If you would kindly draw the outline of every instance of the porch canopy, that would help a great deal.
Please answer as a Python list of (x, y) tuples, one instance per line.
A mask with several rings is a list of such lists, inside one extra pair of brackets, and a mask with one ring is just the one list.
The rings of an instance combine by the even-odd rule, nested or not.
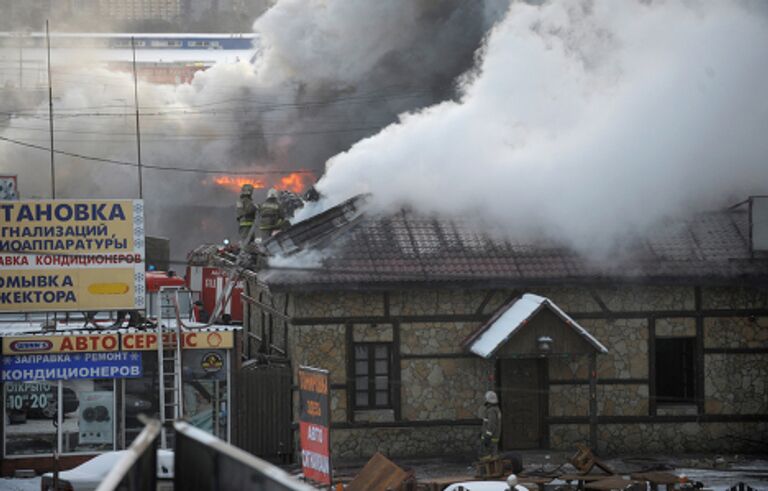
[(539, 356), (553, 354), (596, 354), (609, 352), (605, 346), (548, 298), (528, 293), (513, 300), (500, 308), (493, 317), (467, 338), (462, 344), (465, 349), (485, 359), (493, 357)]

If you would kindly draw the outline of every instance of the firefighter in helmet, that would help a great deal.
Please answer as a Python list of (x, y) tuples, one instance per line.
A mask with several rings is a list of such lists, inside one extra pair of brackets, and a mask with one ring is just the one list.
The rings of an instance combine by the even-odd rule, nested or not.
[(490, 460), (498, 458), (499, 442), (501, 431), (501, 412), (499, 407), (497, 394), (493, 391), (487, 391), (485, 395), (484, 415), (483, 420), (480, 447), (480, 458), (486, 460)]
[(283, 211), (278, 200), (278, 191), (273, 188), (268, 191), (267, 199), (258, 207), (259, 215), (259, 227), (261, 234), (262, 240), (266, 240), (275, 233), (287, 227), (288, 223), (285, 218)]
[(240, 196), (236, 204), (237, 215), (237, 219), (239, 227), (239, 233), (241, 240), (245, 240), (255, 220), (255, 216), (257, 209), (253, 202), (252, 196), (253, 188), (253, 184), (243, 184), (241, 189)]

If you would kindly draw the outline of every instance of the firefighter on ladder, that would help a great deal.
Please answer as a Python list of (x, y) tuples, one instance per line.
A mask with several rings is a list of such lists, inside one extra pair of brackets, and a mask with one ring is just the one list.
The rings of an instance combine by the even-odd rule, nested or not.
[(497, 394), (493, 391), (488, 391), (485, 395), (484, 415), (483, 420), (480, 447), (480, 460), (493, 460), (498, 459), (499, 442), (501, 431), (501, 412), (499, 407)]
[(244, 184), (241, 189), (240, 196), (236, 204), (236, 211), (239, 228), (239, 235), (242, 242), (246, 239), (252, 226), (253, 226), (257, 209), (253, 202), (252, 195), (253, 189), (253, 185), (249, 184)]
[(258, 207), (259, 217), (259, 229), (261, 233), (262, 241), (266, 240), (275, 233), (285, 228), (289, 224), (286, 220), (282, 209), (278, 201), (278, 191), (273, 188), (268, 191), (267, 199)]

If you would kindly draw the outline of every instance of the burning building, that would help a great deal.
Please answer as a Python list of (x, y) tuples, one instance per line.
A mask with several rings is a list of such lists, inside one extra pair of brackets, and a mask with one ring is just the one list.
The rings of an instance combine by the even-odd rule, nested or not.
[[(586, 442), (603, 454), (629, 452), (760, 451), (768, 440), (768, 410), (764, 380), (768, 375), (768, 262), (756, 216), (765, 199), (749, 200), (748, 207), (706, 214), (660, 227), (637, 241), (626, 258), (612, 266), (597, 263), (562, 245), (538, 241), (498, 239), (459, 221), (437, 218), (406, 210), (393, 214), (369, 213), (356, 197), (278, 234), (263, 244), (271, 261), (265, 269), (245, 272), (244, 301), (245, 357), (284, 360), (294, 381), (299, 364), (330, 369), (333, 422), (332, 439), (334, 457), (360, 457), (381, 451), (394, 456), (475, 453), (484, 391), (497, 390), (503, 414), (503, 449), (544, 448), (572, 450), (574, 444)], [(260, 455), (273, 455), (278, 449), (261, 447), (243, 434), (241, 445)], [(272, 397), (291, 404), (291, 379)], [(249, 412), (250, 424), (270, 426), (275, 420)]]

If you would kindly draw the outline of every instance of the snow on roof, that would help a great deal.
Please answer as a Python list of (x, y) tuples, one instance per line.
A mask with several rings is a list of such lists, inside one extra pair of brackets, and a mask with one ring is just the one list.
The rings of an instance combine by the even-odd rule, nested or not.
[(600, 353), (607, 353), (608, 349), (548, 298), (533, 294), (527, 293), (513, 301), (498, 315), (487, 324), (478, 335), (476, 335), (469, 345), (470, 352), (487, 359), (492, 355), (513, 335), (518, 331), (543, 308), (548, 308), (552, 311), (589, 343)]

